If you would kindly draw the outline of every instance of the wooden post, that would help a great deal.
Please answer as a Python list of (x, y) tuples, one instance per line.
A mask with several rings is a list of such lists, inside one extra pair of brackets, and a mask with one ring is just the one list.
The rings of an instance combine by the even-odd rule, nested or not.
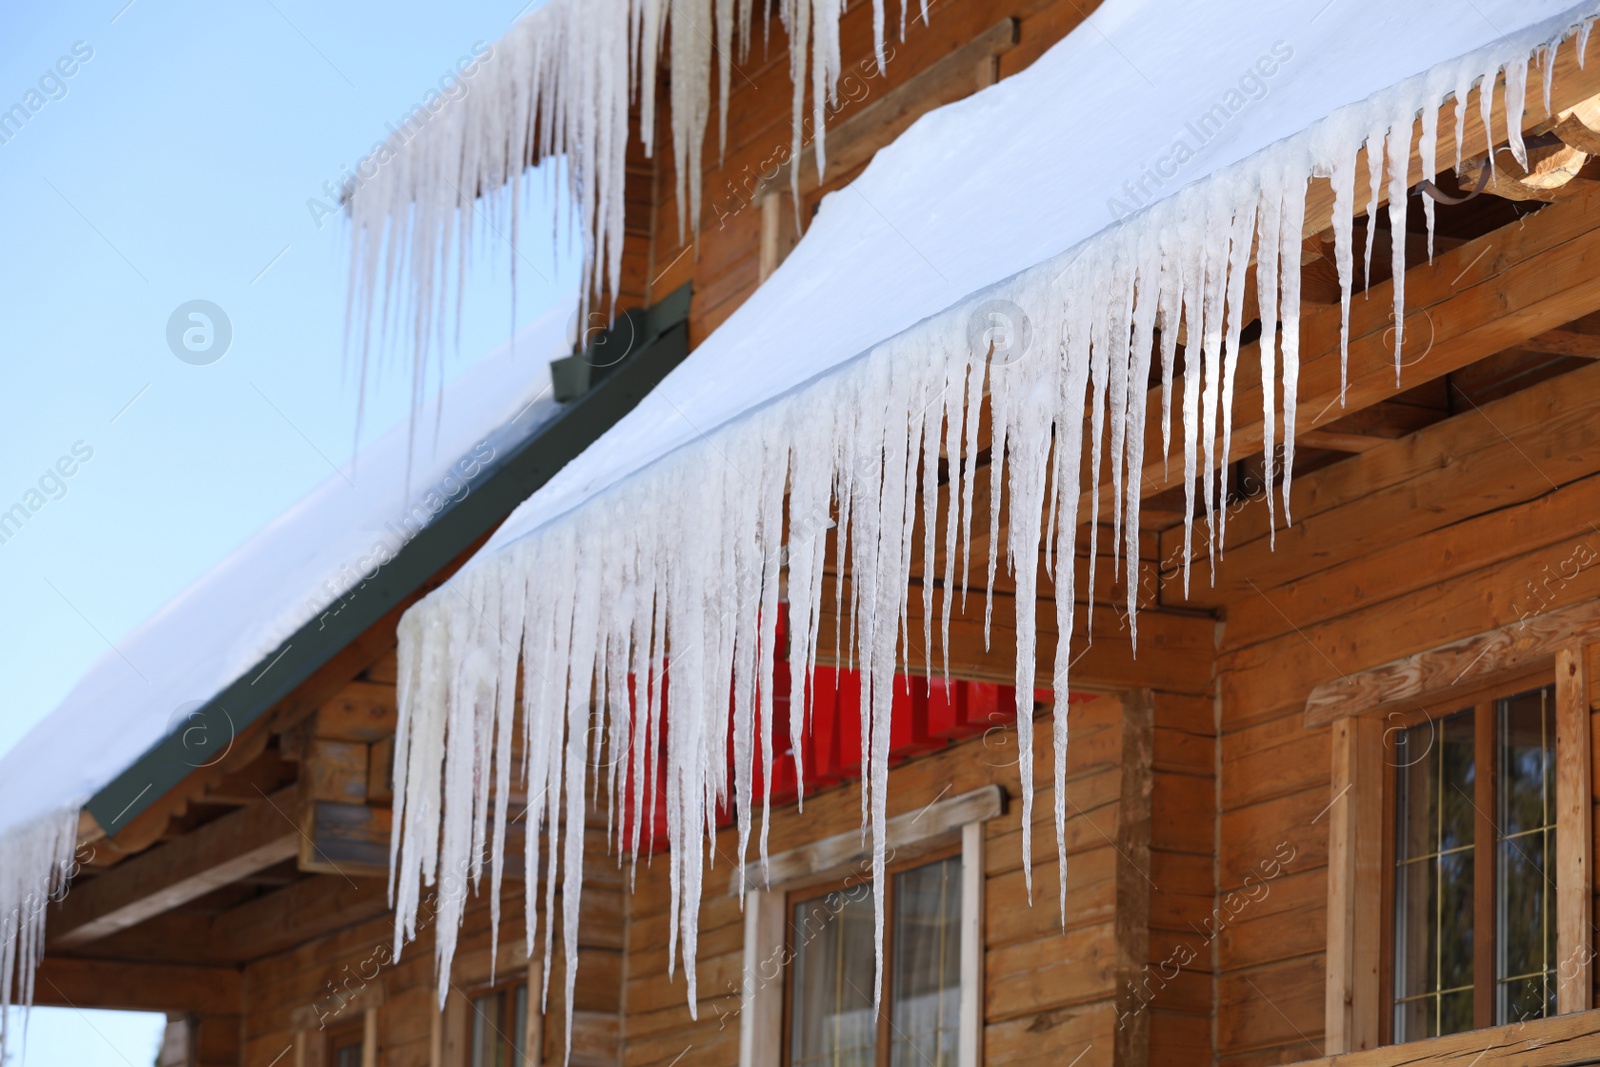
[(744, 906), (745, 940), (741, 989), (739, 1067), (774, 1067), (784, 1061), (781, 1050), (785, 985), (784, 974), (786, 930), (785, 897), (781, 890), (751, 890), (746, 893)]
[(362, 1067), (378, 1067), (379, 1059), (379, 1029), (378, 1025), (379, 1009), (375, 1006), (368, 1006), (365, 1010), (363, 1016)]
[(1329, 807), (1321, 818), (1328, 820), (1329, 850), (1328, 939), (1325, 994), (1325, 1053), (1331, 1055), (1375, 1048), (1380, 1042), (1380, 984), (1382, 884), (1382, 804), (1385, 769), (1381, 722), (1369, 716), (1341, 718), (1332, 725), (1332, 777)]
[[(1122, 698), (1121, 781), (1115, 848), (1115, 954), (1113, 1006), (1117, 1019), (1110, 1062), (1118, 1064), (1142, 1064), (1150, 1061), (1150, 1014), (1135, 990), (1143, 981), (1150, 958), (1151, 864), (1150, 844), (1153, 824), (1153, 758), (1155, 695), (1148, 687), (1126, 693)], [(1071, 862), (1061, 876), (1071, 875)], [(1072, 887), (1067, 885), (1070, 905)]]
[(542, 964), (531, 959), (527, 965), (526, 980), (526, 1006), (525, 1031), (523, 1037), (524, 1067), (540, 1067), (543, 1061), (544, 1020), (542, 1012), (539, 1008), (542, 985)]
[(1557, 1012), (1562, 1014), (1590, 1009), (1593, 1001), (1593, 879), (1591, 861), (1593, 816), (1590, 712), (1586, 663), (1582, 646), (1576, 645), (1558, 651), (1555, 711), (1556, 739), (1556, 826)]
[(959, 1035), (957, 1067), (982, 1067), (984, 1018), (983, 978), (984, 974), (984, 923), (986, 868), (986, 838), (984, 822), (971, 822), (962, 827), (962, 891), (960, 933), (960, 979)]
[(763, 192), (760, 198), (761, 224), (758, 264), (758, 280), (763, 283), (772, 274), (798, 241), (794, 200), (788, 188), (772, 188)]

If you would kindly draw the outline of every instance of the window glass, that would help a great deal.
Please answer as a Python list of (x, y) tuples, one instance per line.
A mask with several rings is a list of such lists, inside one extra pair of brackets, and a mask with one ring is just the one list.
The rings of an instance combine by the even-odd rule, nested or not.
[(1473, 1028), (1475, 785), (1473, 713), (1464, 712), (1409, 728), (1396, 748), (1404, 764), (1397, 775), (1395, 903), (1395, 1041), (1406, 1041), (1469, 1030)]
[(863, 882), (844, 890), (795, 904), (791, 914), (793, 1005), (791, 1016), (790, 1067), (871, 1067), (876, 1062), (877, 1028), (873, 1012), (875, 969), (874, 915), (871, 884)]
[(952, 1067), (956, 1064), (960, 1000), (961, 859), (957, 856), (892, 873), (886, 898), (885, 969), (882, 1015), (873, 1013), (876, 975), (873, 886), (864, 882), (790, 907), (789, 1067)]
[(335, 1062), (334, 1067), (361, 1067), (362, 1059), (362, 1047), (359, 1041), (353, 1044), (339, 1043), (335, 1050)]
[(1548, 686), (1475, 706), (1440, 720), (1420, 723), (1399, 735), (1390, 755), (1395, 764), (1394, 975), (1393, 1040), (1403, 1042), (1552, 1015), (1556, 1007), (1554, 686)]
[(1496, 924), (1500, 934), (1496, 963), (1496, 1022), (1502, 1024), (1555, 1014), (1554, 831), (1554, 753), (1552, 692), (1548, 687), (1497, 702), (1498, 763)]
[(960, 996), (960, 950), (961, 862), (959, 856), (895, 874), (891, 998), (890, 1067), (954, 1067), (956, 1062)]
[(472, 998), (470, 1067), (521, 1067), (526, 1061), (521, 1047), (526, 1029), (527, 993), (525, 984), (512, 988), (495, 990)]

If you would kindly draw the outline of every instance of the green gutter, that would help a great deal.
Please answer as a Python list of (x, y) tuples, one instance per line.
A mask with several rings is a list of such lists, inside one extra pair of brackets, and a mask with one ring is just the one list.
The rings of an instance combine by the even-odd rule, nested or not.
[[(584, 355), (594, 355), (590, 387), (509, 454), (496, 459), (471, 490), (439, 514), (372, 575), (343, 597), (337, 610), (310, 621), (242, 677), (193, 713), (84, 805), (107, 834), (118, 831), (207, 760), (184, 741), (195, 729), (190, 722), (225, 724), (230, 736), (259, 718), (492, 528), (633, 408), (688, 354), (687, 322), (690, 290), (687, 284), (647, 310), (626, 312)], [(632, 349), (624, 359), (602, 357), (619, 346)]]

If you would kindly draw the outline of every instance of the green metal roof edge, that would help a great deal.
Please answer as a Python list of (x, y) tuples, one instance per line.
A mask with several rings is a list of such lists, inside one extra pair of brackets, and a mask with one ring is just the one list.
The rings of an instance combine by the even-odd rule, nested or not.
[(220, 758), (217, 745), (188, 743), (197, 723), (207, 735), (213, 725), (233, 734), (255, 721), (500, 521), (639, 403), (688, 353), (690, 286), (686, 284), (647, 310), (625, 312), (606, 335), (615, 340), (625, 324), (643, 344), (607, 370), (606, 376), (488, 470), (470, 491), (444, 510), (402, 547), (395, 557), (339, 600), (339, 608), (308, 622), (247, 673), (198, 708), (84, 805), (107, 835), (116, 832), (194, 770)]

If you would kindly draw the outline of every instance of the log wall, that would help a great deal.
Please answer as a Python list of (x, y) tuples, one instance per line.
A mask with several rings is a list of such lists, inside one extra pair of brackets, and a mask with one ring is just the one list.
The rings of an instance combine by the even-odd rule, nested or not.
[[(1037, 790), (1033, 813), (1033, 903), (1029, 903), (1022, 865), (1021, 805), (1013, 800), (1005, 814), (986, 824), (984, 1051), (989, 1063), (1042, 1064), (1112, 1064), (1113, 1050), (1138, 1023), (1136, 1013), (1119, 1035), (1118, 1016), (1130, 1006), (1117, 996), (1137, 970), (1118, 956), (1117, 902), (1140, 877), (1124, 857), (1146, 848), (1138, 826), (1148, 827), (1149, 785), (1140, 788), (1138, 762), (1136, 725), (1129, 738), (1120, 700), (1102, 698), (1074, 705), (1068, 776), (1068, 917), (1063, 930), (1058, 909), (1049, 722), (1034, 725)], [(627, 1067), (667, 1064), (681, 1056), (701, 1067), (731, 1067), (738, 1062), (740, 989), (745, 930), (738, 897), (722, 892), (738, 844), (731, 829), (718, 835), (719, 875), (709, 876), (700, 918), (697, 1020), (689, 1015), (685, 975), (667, 976), (668, 890), (665, 864), (640, 869), (636, 891), (627, 900), (626, 1015), (622, 1062)], [(912, 813), (939, 795), (952, 796), (996, 782), (1015, 799), (1019, 783), (1015, 730), (1000, 729), (891, 771), (888, 814)], [(803, 815), (790, 807), (774, 813), (769, 849), (775, 852), (860, 826), (858, 786), (847, 785), (808, 798)]]
[(1600, 595), (1600, 568), (1571, 566), (1573, 559), (1592, 559), (1600, 544), (1593, 518), (1600, 510), (1600, 366), (1591, 366), (1462, 413), (1406, 437), (1294, 481), (1295, 526), (1278, 530), (1275, 550), (1268, 546), (1266, 508), (1258, 501), (1244, 504), (1228, 519), (1229, 548), (1212, 587), (1197, 573), (1192, 599), (1183, 602), (1176, 581), (1167, 581), (1162, 600), (1220, 610), (1226, 617), (1218, 659), (1220, 774), (1217, 833), (1219, 902), (1247, 889), (1246, 879), (1282, 850), (1290, 858), (1259, 900), (1248, 895), (1217, 939), (1217, 1062), (1234, 1067), (1312, 1059), (1322, 1054), (1328, 877), (1329, 729), (1305, 726), (1304, 701), (1314, 685)]

